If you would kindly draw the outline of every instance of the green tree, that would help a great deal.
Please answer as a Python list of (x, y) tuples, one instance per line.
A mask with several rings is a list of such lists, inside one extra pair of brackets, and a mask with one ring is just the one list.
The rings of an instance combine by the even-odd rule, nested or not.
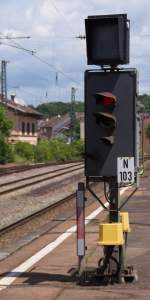
[(13, 122), (9, 120), (6, 114), (6, 109), (3, 104), (0, 104), (0, 138), (4, 138), (4, 139), (9, 136), (10, 130), (11, 129), (13, 124), (11, 123)]
[(140, 112), (145, 112), (150, 113), (150, 95), (144, 94), (142, 96), (141, 94), (138, 98), (138, 102), (142, 104), (144, 107), (141, 107)]
[(32, 145), (26, 142), (19, 142), (15, 144), (14, 147), (16, 155), (24, 160), (31, 161), (34, 159), (34, 145)]
[(76, 120), (75, 125), (75, 140), (79, 140), (80, 138), (80, 124), (79, 120)]
[(0, 104), (0, 163), (4, 163), (9, 162), (13, 160), (13, 150), (11, 146), (7, 144), (7, 137), (9, 136), (10, 130), (11, 129), (13, 124), (12, 123), (8, 118), (6, 113), (6, 109), (4, 105), (2, 104)]
[(59, 138), (54, 138), (50, 140), (41, 140), (35, 147), (35, 161), (39, 162), (50, 161), (62, 161), (69, 160), (80, 159), (82, 158), (83, 148), (83, 143), (79, 140), (80, 141), (76, 141), (71, 144), (66, 144), (63, 139)]
[[(51, 117), (56, 116), (60, 114), (61, 115), (65, 115), (66, 113), (70, 113), (71, 109), (71, 102), (51, 102), (47, 103), (44, 103), (36, 107), (36, 111), (37, 110), (42, 113), (45, 117)], [(83, 112), (84, 110), (84, 106), (83, 102), (80, 102), (76, 101), (74, 107), (75, 105), (75, 111), (78, 112)]]
[(49, 141), (46, 139), (42, 139), (44, 140), (39, 141), (37, 145), (35, 147), (35, 161), (38, 162), (44, 162), (48, 161), (53, 160), (53, 157), (51, 151), (50, 153)]

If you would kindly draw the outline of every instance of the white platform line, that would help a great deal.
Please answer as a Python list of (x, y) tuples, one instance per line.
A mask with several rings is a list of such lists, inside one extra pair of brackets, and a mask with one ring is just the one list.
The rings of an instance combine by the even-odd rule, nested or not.
[[(24, 272), (25, 272), (38, 262), (44, 257), (48, 254), (50, 253), (58, 246), (62, 243), (68, 238), (75, 232), (76, 232), (76, 226), (77, 225), (73, 226), (67, 230), (57, 238), (56, 239), (56, 240), (50, 243), (31, 257), (24, 262), (16, 268), (14, 269), (10, 272), (5, 277), (0, 280), (0, 291), (6, 288), (10, 285)], [(88, 216), (87, 217), (85, 221), (85, 226), (101, 212), (103, 211), (103, 207), (101, 206), (95, 210)], [(123, 194), (125, 192), (126, 188), (121, 190), (121, 194)], [(105, 203), (105, 206), (108, 206), (109, 204), (110, 203)]]
[(127, 190), (132, 188), (132, 186), (128, 186), (130, 187), (125, 187), (120, 189), (120, 195), (124, 194), (125, 190), (126, 192)]

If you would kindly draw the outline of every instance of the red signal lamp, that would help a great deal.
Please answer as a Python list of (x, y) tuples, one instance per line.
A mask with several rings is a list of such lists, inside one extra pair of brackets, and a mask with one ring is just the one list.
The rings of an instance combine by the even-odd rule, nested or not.
[(112, 93), (108, 92), (104, 92), (100, 93), (99, 92), (95, 94), (97, 104), (100, 103), (102, 103), (104, 106), (109, 108), (109, 107), (111, 108), (115, 106), (116, 104), (116, 98)]
[(114, 103), (113, 99), (108, 97), (104, 97), (103, 100), (104, 107), (105, 106), (109, 106), (113, 104)]

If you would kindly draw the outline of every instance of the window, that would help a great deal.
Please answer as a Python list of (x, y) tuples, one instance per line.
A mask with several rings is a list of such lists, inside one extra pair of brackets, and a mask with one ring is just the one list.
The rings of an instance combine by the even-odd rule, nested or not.
[(27, 126), (27, 133), (29, 136), (30, 132), (30, 123), (28, 121)]
[(32, 135), (36, 134), (35, 133), (35, 125), (36, 124), (32, 123)]
[(25, 122), (22, 122), (22, 133), (24, 136), (25, 132)]

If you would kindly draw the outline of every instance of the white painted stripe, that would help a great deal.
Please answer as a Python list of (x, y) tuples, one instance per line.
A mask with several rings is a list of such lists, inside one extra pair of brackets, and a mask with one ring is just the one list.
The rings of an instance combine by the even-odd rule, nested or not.
[[(50, 243), (34, 255), (28, 259), (23, 263), (16, 268), (14, 269), (10, 272), (5, 277), (0, 280), (0, 291), (6, 288), (10, 285), (24, 272), (25, 272), (35, 264), (48, 254), (50, 253), (58, 246), (62, 243), (75, 232), (76, 232), (76, 226), (77, 225), (73, 226), (67, 230), (62, 234), (54, 241)], [(88, 216), (85, 221), (85, 225), (86, 225), (93, 219), (102, 211), (103, 211), (103, 207), (99, 207)], [(110, 204), (108, 203), (104, 204), (107, 206)]]
[(125, 187), (120, 189), (120, 195), (121, 195), (126, 191), (131, 188), (133, 187), (131, 186), (127, 187)]
[[(0, 290), (2, 290), (9, 286), (10, 285), (24, 272), (25, 272), (44, 257), (48, 254), (50, 253), (58, 246), (62, 243), (75, 232), (76, 232), (76, 226), (77, 225), (73, 226), (67, 230), (62, 234), (54, 241), (49, 244), (39, 251), (34, 255), (28, 259), (23, 263), (16, 268), (9, 272), (7, 276), (6, 276), (0, 280)], [(85, 226), (101, 212), (103, 211), (103, 207), (101, 206), (94, 211), (87, 217), (85, 221)], [(120, 191), (121, 196), (129, 187), (125, 187), (127, 188), (122, 188)], [(110, 203), (105, 203), (105, 206), (108, 206), (109, 204)]]

